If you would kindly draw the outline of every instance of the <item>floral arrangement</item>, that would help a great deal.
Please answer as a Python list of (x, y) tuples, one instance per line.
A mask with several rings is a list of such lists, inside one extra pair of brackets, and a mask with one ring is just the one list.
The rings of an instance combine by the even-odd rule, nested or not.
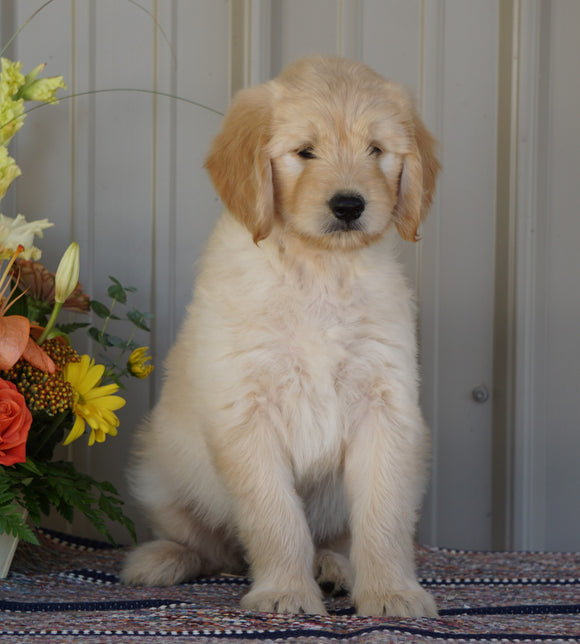
[[(40, 261), (41, 251), (33, 243), (52, 224), (46, 219), (29, 222), (20, 214), (13, 218), (0, 215), (0, 532), (35, 543), (36, 537), (26, 521), (26, 513), (35, 525), (53, 509), (70, 522), (75, 510), (82, 512), (100, 532), (113, 541), (106, 524), (107, 518), (125, 526), (134, 538), (134, 525), (122, 512), (122, 502), (116, 489), (109, 482), (99, 482), (77, 470), (69, 460), (55, 460), (55, 449), (87, 436), (89, 447), (116, 435), (119, 422), (116, 413), (126, 402), (118, 393), (124, 377), (146, 378), (153, 369), (146, 347), (141, 347), (132, 339), (137, 328), (147, 332), (150, 315), (133, 308), (120, 315), (119, 306), (128, 307), (128, 297), (136, 290), (111, 277), (108, 292), (111, 301), (108, 305), (89, 298), (79, 282), (79, 246), (74, 241), (66, 250), (55, 273), (50, 272)], [(25, 76), (21, 73), (21, 63), (2, 58), (0, 76), (0, 202), (20, 170), (8, 153), (8, 143), (22, 126), (25, 116), (24, 101), (55, 103), (57, 90), (65, 87), (62, 77), (38, 78), (45, 65), (39, 66)], [(99, 352), (97, 364), (92, 356), (77, 353), (70, 337), (81, 329)], [(99, 326), (86, 321), (58, 322), (62, 309), (80, 315), (92, 313)], [(129, 324), (131, 337), (124, 339), (108, 332), (109, 322)]]

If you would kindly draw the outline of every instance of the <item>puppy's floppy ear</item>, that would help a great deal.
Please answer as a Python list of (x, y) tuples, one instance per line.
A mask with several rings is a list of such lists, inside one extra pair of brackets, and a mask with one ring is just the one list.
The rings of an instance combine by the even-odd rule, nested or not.
[(224, 119), (221, 132), (215, 138), (205, 165), (209, 173), (215, 188), (228, 210), (240, 220), (250, 231), (256, 243), (269, 235), (272, 226), (274, 207), (272, 172), (270, 159), (267, 147), (270, 138), (272, 97), (268, 83), (238, 92)]
[(420, 223), (430, 208), (435, 188), (436, 180), (440, 165), (436, 155), (436, 142), (417, 114), (413, 111), (413, 118), (410, 126), (412, 141), (410, 151), (405, 155), (400, 179), (398, 200), (395, 209), (395, 222), (399, 233), (403, 239), (411, 241), (418, 241), (417, 230)]

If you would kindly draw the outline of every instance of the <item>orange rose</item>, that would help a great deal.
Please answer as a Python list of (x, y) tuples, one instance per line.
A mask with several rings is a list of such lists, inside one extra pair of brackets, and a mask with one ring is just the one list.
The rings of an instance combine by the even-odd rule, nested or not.
[(25, 399), (13, 383), (0, 379), (0, 465), (11, 465), (26, 461), (26, 443), (32, 420), (32, 415), (26, 406)]

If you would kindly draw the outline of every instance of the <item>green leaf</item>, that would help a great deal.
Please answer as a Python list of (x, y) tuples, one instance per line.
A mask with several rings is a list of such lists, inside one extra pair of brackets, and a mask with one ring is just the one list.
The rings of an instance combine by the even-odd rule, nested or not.
[(38, 545), (38, 541), (33, 531), (28, 525), (22, 515), (22, 509), (19, 505), (14, 503), (7, 506), (0, 507), (0, 534), (9, 534), (19, 539)]
[(113, 299), (123, 304), (125, 304), (127, 300), (125, 290), (122, 286), (118, 281), (111, 277), (110, 278), (114, 283), (108, 287), (107, 294)]
[(10, 504), (14, 502), (17, 497), (17, 493), (16, 495), (14, 491), (5, 491), (0, 493), (0, 507), (2, 507)]
[(121, 349), (125, 349), (127, 346), (127, 341), (117, 336), (109, 335), (108, 336), (108, 340), (111, 344), (111, 345)]
[(41, 471), (35, 464), (33, 460), (29, 458), (27, 458), (26, 462), (20, 464), (21, 468), (30, 472), (36, 476), (41, 476), (43, 475)]
[(124, 286), (114, 277), (109, 275), (109, 279), (113, 282), (113, 286), (117, 287), (118, 289), (122, 289), (124, 292), (129, 293), (137, 292), (137, 288), (133, 286)]
[(102, 385), (112, 384), (116, 384), (121, 390), (126, 390), (125, 385), (121, 382), (120, 376), (124, 374), (122, 373), (119, 375), (111, 369), (106, 369), (101, 382)]
[(141, 312), (136, 309), (131, 309), (127, 314), (127, 318), (138, 328), (149, 332), (151, 330), (147, 324), (147, 320), (151, 318), (151, 314)]
[(0, 467), (0, 533), (12, 534), (23, 540), (36, 542), (36, 536), (21, 518), (20, 507), (27, 508), (31, 522), (36, 525), (40, 524), (41, 514), (48, 515), (53, 509), (70, 522), (76, 510), (81, 512), (106, 539), (115, 543), (104, 520), (109, 519), (117, 522), (124, 526), (135, 542), (135, 530), (132, 521), (122, 513), (123, 502), (114, 486), (107, 482), (98, 482), (88, 475), (77, 471), (73, 464), (67, 461), (48, 462), (40, 461), (29, 462), (9, 467)]
[(110, 342), (108, 333), (104, 333), (95, 327), (90, 327), (88, 332), (92, 339), (99, 343), (104, 347), (111, 347), (114, 345)]
[(91, 324), (87, 322), (81, 323), (73, 322), (75, 323), (70, 323), (60, 324), (56, 325), (57, 327), (63, 334), (68, 335), (79, 329), (88, 327)]
[(95, 300), (91, 300), (90, 303), (91, 310), (99, 317), (105, 319), (110, 317), (110, 310), (106, 306), (99, 302)]

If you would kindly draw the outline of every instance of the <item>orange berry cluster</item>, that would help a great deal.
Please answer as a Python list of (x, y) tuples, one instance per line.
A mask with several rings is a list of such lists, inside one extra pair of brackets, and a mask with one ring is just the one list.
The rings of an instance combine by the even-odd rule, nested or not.
[(10, 370), (0, 373), (3, 378), (14, 383), (25, 399), (27, 406), (31, 413), (40, 412), (53, 416), (72, 408), (74, 401), (74, 392), (71, 384), (63, 380), (62, 369), (67, 362), (80, 362), (80, 355), (67, 344), (56, 339), (45, 341), (42, 348), (53, 360), (57, 368), (55, 374), (50, 374), (34, 367), (21, 358)]

